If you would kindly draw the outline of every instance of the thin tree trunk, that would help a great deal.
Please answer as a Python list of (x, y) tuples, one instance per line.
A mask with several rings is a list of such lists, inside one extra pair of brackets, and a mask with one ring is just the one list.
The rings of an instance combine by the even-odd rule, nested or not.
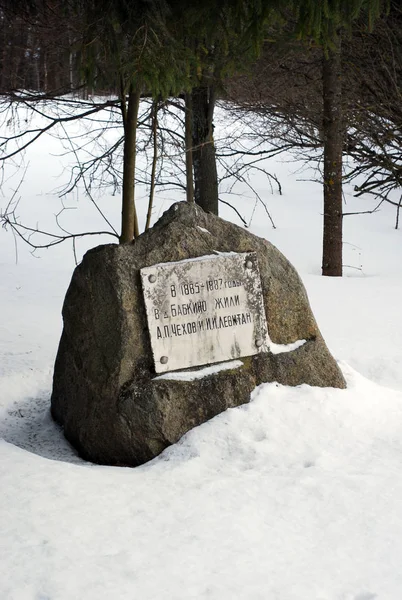
[[(128, 105), (126, 110), (122, 108), (122, 112), (124, 121), (124, 136), (123, 177), (122, 204), (122, 219), (120, 243), (130, 243), (133, 239), (139, 235), (138, 222), (135, 204), (135, 177), (136, 155), (136, 138), (140, 93), (139, 89), (134, 90), (132, 85), (130, 85), (128, 97)], [(121, 98), (125, 108), (125, 98)]]
[(189, 203), (194, 202), (194, 191), (193, 168), (192, 132), (192, 100), (191, 93), (186, 92), (185, 95), (185, 141), (186, 163), (186, 198)]
[(69, 87), (71, 91), (73, 88), (73, 54), (70, 48), (69, 53)]
[(342, 160), (343, 138), (342, 109), (341, 53), (341, 39), (339, 33), (335, 47), (329, 49), (327, 54), (323, 59), (323, 123), (324, 145), (324, 217), (322, 274), (326, 276), (342, 276)]
[(47, 60), (47, 53), (46, 49), (41, 48), (40, 51), (40, 91), (47, 92), (48, 90), (48, 83)]
[(215, 104), (215, 95), (212, 87), (205, 85), (201, 85), (192, 91), (192, 112), (193, 116), (192, 123), (193, 158), (194, 178), (194, 192), (195, 202), (199, 205), (207, 212), (218, 214), (218, 206), (219, 202), (218, 193), (218, 182), (216, 160), (216, 154), (213, 136), (213, 116)]
[(8, 30), (5, 19), (0, 20), (0, 55), (1, 56), (0, 63), (0, 91), (4, 91), (7, 87), (6, 68), (7, 46), (9, 39), (9, 35)]
[(396, 216), (395, 229), (398, 229), (399, 227), (399, 219), (400, 211), (402, 204), (402, 196), (401, 194), (397, 208)]
[(150, 227), (155, 190), (156, 169), (157, 165), (158, 155), (158, 141), (157, 137), (158, 121), (158, 101), (154, 100), (152, 107), (152, 126), (153, 148), (153, 155), (151, 175), (150, 190), (148, 208), (145, 229), (147, 231)]

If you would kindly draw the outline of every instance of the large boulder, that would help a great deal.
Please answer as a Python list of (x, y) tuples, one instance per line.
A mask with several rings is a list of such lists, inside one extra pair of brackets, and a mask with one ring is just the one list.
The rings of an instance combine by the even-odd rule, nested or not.
[[(283, 384), (294, 386), (304, 383), (315, 386), (345, 387), (343, 376), (325, 344), (312, 314), (304, 287), (294, 268), (272, 244), (191, 204), (179, 203), (172, 206), (152, 228), (128, 245), (104, 245), (89, 251), (75, 271), (65, 299), (63, 310), (64, 327), (55, 364), (51, 409), (54, 419), (63, 425), (65, 435), (85, 459), (104, 464), (139, 465), (153, 458), (189, 430), (228, 408), (248, 402), (253, 388), (263, 382), (276, 381)], [(273, 343), (272, 350), (233, 362), (200, 377), (156, 377), (139, 270), (154, 264), (210, 255), (216, 251), (241, 253), (254, 251), (257, 255), (269, 335)], [(278, 348), (286, 349), (299, 340), (306, 341), (294, 350), (278, 352)]]

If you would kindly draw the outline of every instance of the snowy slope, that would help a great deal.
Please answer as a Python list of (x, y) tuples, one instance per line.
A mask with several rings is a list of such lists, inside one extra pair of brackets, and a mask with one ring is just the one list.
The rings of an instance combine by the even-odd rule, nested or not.
[[(281, 160), (269, 165), (282, 181), (283, 195), (272, 195), (262, 177), (256, 184), (278, 227), (274, 230), (260, 204), (255, 209), (252, 195), (231, 199), (251, 223), (251, 230), (276, 244), (298, 269), (306, 285), (317, 321), (348, 382), (348, 389), (289, 388), (272, 383), (255, 390), (251, 404), (230, 410), (191, 432), (152, 462), (136, 469), (102, 467), (82, 462), (48, 415), (52, 368), (61, 329), (61, 306), (74, 264), (71, 246), (58, 247), (34, 257), (19, 243), (17, 265), (13, 235), (0, 230), (0, 439), (0, 600), (95, 600), (139, 598), (143, 600), (400, 600), (402, 593), (402, 392), (400, 299), (402, 295), (402, 232), (394, 230), (394, 212), (385, 206), (376, 214), (347, 217), (345, 229), (345, 278), (339, 279), (320, 278), (321, 199), (319, 187), (297, 172), (297, 165)], [(48, 226), (61, 206), (52, 191), (62, 158), (48, 154), (55, 140), (48, 140), (29, 157), (30, 169), (21, 190), (20, 215)], [(78, 208), (65, 216), (83, 228), (94, 223), (95, 210), (82, 199), (71, 198), (70, 203)], [(107, 196), (99, 200), (117, 227), (119, 216), (118, 200)], [(346, 191), (348, 210), (367, 210), (369, 200), (356, 200)], [(3, 208), (17, 183), (11, 179), (3, 185)], [(154, 218), (175, 198), (159, 197)], [(225, 205), (221, 215), (232, 220), (235, 214)], [(90, 244), (110, 242), (111, 238), (91, 239)], [(80, 255), (88, 245), (85, 241), (77, 246)], [(145, 214), (145, 197), (140, 203), (141, 215)]]

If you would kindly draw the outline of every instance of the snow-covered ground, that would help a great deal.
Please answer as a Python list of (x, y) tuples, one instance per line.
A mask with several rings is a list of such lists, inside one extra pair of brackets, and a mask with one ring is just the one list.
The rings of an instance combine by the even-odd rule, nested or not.
[[(201, 599), (226, 600), (400, 600), (402, 596), (402, 356), (402, 232), (394, 229), (394, 212), (386, 205), (376, 214), (345, 217), (345, 278), (320, 278), (321, 211), (321, 187), (308, 181), (313, 175), (282, 159), (270, 162), (270, 168), (281, 180), (284, 195), (273, 195), (262, 177), (255, 182), (278, 228), (273, 229), (262, 206), (250, 196), (231, 199), (248, 220), (254, 212), (250, 229), (274, 243), (297, 267), (305, 283), (317, 321), (347, 380), (348, 389), (290, 388), (271, 383), (255, 389), (251, 403), (223, 414), (191, 432), (155, 460), (137, 469), (101, 467), (81, 461), (48, 415), (52, 369), (61, 329), (61, 305), (75, 263), (71, 245), (59, 246), (34, 256), (19, 242), (16, 249), (12, 233), (0, 230), (0, 438), (0, 600), (178, 600)], [(49, 228), (60, 206), (56, 196), (48, 193), (57, 184), (63, 158), (56, 156), (56, 141), (48, 137), (29, 157), (30, 167), (18, 194), (23, 198), (17, 212), (25, 219)], [(102, 226), (92, 205), (70, 197), (70, 206), (78, 207), (62, 216), (77, 229)], [(118, 226), (119, 201), (106, 195), (100, 201), (109, 218)], [(370, 199), (354, 199), (346, 188), (348, 211), (368, 210)], [(18, 178), (4, 182), (0, 207), (4, 209)], [(173, 193), (157, 200), (155, 219), (175, 198)], [(88, 246), (113, 240), (96, 238), (78, 243), (78, 257)], [(223, 205), (222, 216), (234, 220), (235, 213)], [(139, 201), (142, 218), (146, 209), (145, 197)]]

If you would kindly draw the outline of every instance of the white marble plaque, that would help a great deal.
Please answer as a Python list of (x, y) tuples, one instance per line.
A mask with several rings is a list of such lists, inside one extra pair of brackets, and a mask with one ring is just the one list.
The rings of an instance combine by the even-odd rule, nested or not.
[(156, 265), (141, 269), (141, 276), (149, 330), (156, 372), (161, 373), (200, 365), (211, 364), (268, 351), (269, 341), (256, 253), (219, 253), (221, 254)]

